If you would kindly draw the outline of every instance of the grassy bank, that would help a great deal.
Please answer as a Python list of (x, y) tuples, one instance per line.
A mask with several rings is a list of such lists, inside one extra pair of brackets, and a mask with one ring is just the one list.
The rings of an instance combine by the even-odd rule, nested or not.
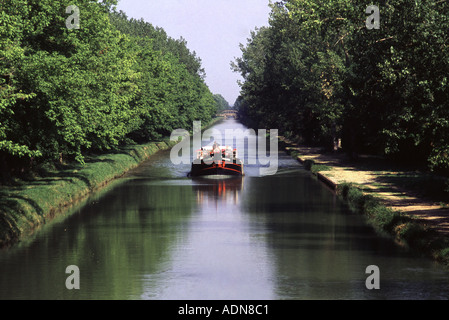
[[(344, 156), (333, 154), (324, 154), (314, 148), (301, 147), (288, 141), (281, 139), (280, 145), (293, 157), (303, 164), (304, 168), (308, 170), (332, 189), (349, 204), (352, 209), (366, 216), (369, 223), (381, 234), (391, 236), (400, 243), (409, 247), (416, 252), (430, 256), (449, 267), (449, 240), (448, 235), (437, 231), (437, 228), (431, 228), (425, 220), (417, 218), (414, 214), (397, 210), (398, 204), (405, 204), (410, 200), (401, 191), (410, 190), (414, 193), (418, 193), (424, 197), (429, 196), (429, 185), (433, 186), (431, 194), (437, 203), (442, 198), (442, 192), (435, 192), (435, 189), (442, 189), (444, 180), (428, 177), (428, 173), (415, 172), (411, 173), (401, 172), (399, 168), (391, 168), (392, 164), (377, 160), (370, 159), (357, 161), (356, 163), (345, 160)], [(441, 215), (437, 209), (432, 209), (435, 215)], [(420, 203), (420, 199), (414, 198), (413, 204)], [(391, 207), (386, 204), (396, 203), (396, 207)]]
[(394, 237), (400, 243), (406, 245), (417, 252), (427, 255), (443, 263), (449, 267), (449, 239), (439, 234), (433, 230), (425, 226), (422, 222), (407, 214), (387, 207), (382, 203), (381, 199), (369, 194), (365, 194), (359, 187), (349, 183), (345, 183), (337, 186), (337, 194), (349, 204), (352, 209), (366, 216), (370, 224), (374, 226), (377, 231)]
[(38, 227), (49, 221), (70, 205), (78, 201), (134, 168), (159, 150), (167, 149), (175, 144), (168, 139), (163, 141), (144, 144), (127, 146), (108, 154), (87, 157), (85, 165), (76, 164), (66, 165), (61, 170), (46, 170), (37, 177), (29, 180), (17, 180), (13, 185), (0, 187), (0, 247), (11, 245), (30, 234)]
[[(41, 170), (41, 174), (30, 179), (17, 180), (12, 185), (0, 186), (0, 247), (10, 246), (31, 234), (39, 227), (48, 222), (72, 205), (85, 198), (93, 192), (105, 186), (112, 181), (122, 176), (128, 171), (136, 167), (155, 153), (161, 150), (171, 149), (175, 144), (168, 137), (158, 142), (154, 142), (138, 145), (129, 145), (106, 154), (87, 156), (85, 160), (85, 165), (75, 164), (66, 165), (58, 169)], [(221, 116), (213, 119), (210, 123), (201, 129), (204, 130), (222, 121)]]

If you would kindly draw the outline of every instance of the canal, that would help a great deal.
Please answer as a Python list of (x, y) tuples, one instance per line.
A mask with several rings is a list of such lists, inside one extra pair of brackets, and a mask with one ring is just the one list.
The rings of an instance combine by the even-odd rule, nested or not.
[[(189, 165), (174, 165), (170, 159), (170, 151), (161, 151), (139, 167), (105, 189), (89, 198), (65, 216), (54, 221), (37, 232), (32, 238), (11, 249), (0, 251), (0, 299), (259, 299), (449, 299), (449, 272), (435, 263), (415, 255), (386, 238), (380, 237), (365, 222), (363, 217), (350, 211), (347, 206), (292, 158), (282, 152), (278, 152), (278, 169), (275, 175), (261, 175), (258, 164), (246, 165), (244, 178), (214, 179), (192, 179), (188, 177)], [(365, 283), (368, 276), (365, 269), (371, 265), (378, 266), (380, 273), (380, 289), (368, 290)], [(80, 289), (66, 289), (66, 268), (72, 265), (78, 266)], [(234, 120), (226, 120), (214, 126), (214, 130), (246, 129)]]

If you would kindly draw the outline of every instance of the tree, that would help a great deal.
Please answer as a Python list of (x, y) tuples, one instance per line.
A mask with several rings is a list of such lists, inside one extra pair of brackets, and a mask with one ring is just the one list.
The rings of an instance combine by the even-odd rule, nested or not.
[(217, 112), (223, 111), (231, 108), (229, 104), (224, 97), (220, 94), (214, 94), (214, 100), (217, 106)]
[(142, 75), (142, 79), (138, 83), (138, 96), (132, 104), (139, 110), (143, 125), (130, 133), (130, 137), (139, 140), (155, 139), (168, 134), (173, 130), (179, 128), (192, 129), (194, 119), (209, 122), (217, 110), (212, 95), (204, 81), (204, 71), (201, 67), (201, 62), (194, 52), (190, 52), (184, 39), (176, 40), (170, 38), (162, 28), (155, 28), (149, 23), (142, 20), (128, 19), (123, 12), (112, 12), (110, 16), (111, 20), (117, 29), (129, 36), (134, 46), (132, 50), (138, 54), (138, 61), (134, 66), (135, 72)]
[(245, 81), (242, 85), (242, 90), (247, 106), (246, 111), (259, 125), (282, 128), (286, 134), (299, 135), (306, 143), (320, 143), (333, 148), (340, 135), (344, 93), (342, 82), (347, 68), (346, 50), (343, 40), (346, 26), (343, 19), (339, 16), (341, 9), (333, 17), (322, 18), (328, 8), (333, 6), (337, 2), (317, 1), (283, 1), (271, 5), (272, 9), (269, 28), (256, 29), (246, 47), (242, 47), (243, 56), (236, 61), (233, 68), (242, 74)]
[(10, 4), (0, 3), (1, 14), (0, 25), (0, 160), (2, 163), (2, 171), (6, 173), (7, 158), (11, 157), (26, 158), (36, 157), (42, 155), (39, 151), (34, 149), (23, 141), (12, 140), (9, 133), (18, 127), (14, 120), (14, 105), (19, 101), (26, 101), (34, 97), (34, 93), (25, 93), (17, 88), (16, 79), (17, 73), (16, 66), (21, 64), (25, 58), (24, 50), (20, 45), (23, 38), (23, 33), (27, 31), (28, 26), (20, 19), (29, 12), (25, 1), (19, 1)]
[(234, 64), (234, 69), (242, 74), (243, 79), (239, 111), (243, 120), (254, 125), (275, 125), (284, 130), (285, 135), (299, 136), (306, 143), (334, 147), (337, 139), (342, 138), (343, 148), (349, 152), (368, 152), (423, 164), (427, 162), (433, 169), (449, 170), (449, 116), (447, 107), (448, 95), (448, 53), (446, 49), (448, 41), (448, 5), (446, 1), (416, 1), (412, 3), (402, 0), (396, 0), (380, 5), (381, 19), (380, 28), (366, 28), (366, 2), (357, 0), (287, 0), (273, 3), (269, 27), (257, 29), (252, 33), (247, 45), (242, 47), (242, 55)]
[(397, 159), (422, 163), (428, 162), (432, 168), (449, 168), (448, 147), (449, 136), (448, 125), (449, 114), (447, 110), (448, 92), (447, 76), (449, 69), (449, 59), (446, 48), (448, 39), (448, 3), (439, 1), (416, 1), (412, 3), (406, 1), (396, 0), (382, 6), (382, 24), (380, 29), (373, 32), (366, 30), (355, 34), (351, 43), (353, 59), (353, 71), (348, 78), (348, 84), (354, 94), (351, 100), (352, 107), (348, 113), (348, 122), (356, 128), (358, 139), (358, 148), (371, 148)]
[(63, 0), (7, 0), (0, 3), (1, 12), (0, 27), (0, 153), (2, 172), (10, 172), (30, 165), (32, 161), (76, 161), (83, 163), (86, 152), (97, 152), (115, 148), (131, 139), (142, 141), (159, 138), (180, 127), (190, 129), (194, 120), (209, 121), (216, 112), (216, 104), (210, 91), (204, 82), (204, 71), (201, 67), (201, 60), (187, 49), (185, 39), (173, 40), (160, 28), (155, 28), (141, 20), (128, 20), (124, 14), (115, 12), (115, 0), (94, 1), (82, 0), (76, 2), (81, 11), (80, 28), (68, 28), (65, 21), (70, 17), (66, 12), (67, 2)]

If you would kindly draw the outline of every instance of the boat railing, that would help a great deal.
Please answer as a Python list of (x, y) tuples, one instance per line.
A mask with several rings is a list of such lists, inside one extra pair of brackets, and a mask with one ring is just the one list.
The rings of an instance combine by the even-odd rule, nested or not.
[(237, 159), (238, 155), (237, 150), (236, 148), (227, 147), (215, 148), (215, 149), (211, 147), (204, 147), (197, 151), (196, 159), (202, 160), (205, 158), (214, 158), (216, 154), (220, 154), (221, 152), (221, 158), (224, 159), (232, 160)]

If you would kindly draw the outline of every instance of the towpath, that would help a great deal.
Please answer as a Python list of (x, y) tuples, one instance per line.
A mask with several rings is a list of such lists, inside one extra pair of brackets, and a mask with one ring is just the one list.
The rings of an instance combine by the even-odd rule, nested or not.
[(290, 151), (295, 151), (300, 162), (311, 160), (316, 164), (327, 166), (317, 173), (334, 187), (345, 182), (356, 184), (366, 193), (370, 193), (380, 198), (387, 207), (409, 214), (419, 219), (429, 227), (449, 237), (449, 206), (446, 199), (432, 195), (432, 187), (444, 186), (444, 178), (432, 174), (398, 166), (390, 163), (386, 160), (378, 157), (361, 156), (356, 160), (350, 159), (347, 155), (339, 153), (325, 153), (319, 148), (308, 147), (295, 144), (284, 138), (280, 138), (289, 145)]

